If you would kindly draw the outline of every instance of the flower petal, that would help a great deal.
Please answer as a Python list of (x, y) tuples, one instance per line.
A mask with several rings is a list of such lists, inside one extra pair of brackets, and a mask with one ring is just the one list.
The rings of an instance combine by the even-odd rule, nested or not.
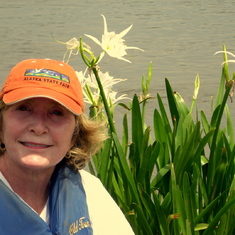
[(235, 57), (235, 54), (232, 53), (227, 51), (217, 51), (214, 55), (221, 53), (225, 53), (230, 55), (234, 57)]
[(102, 14), (100, 15), (103, 17), (104, 23), (104, 34), (108, 33), (107, 28), (107, 24), (105, 16)]
[(101, 46), (101, 42), (96, 38), (90, 35), (85, 34), (85, 36), (86, 36), (91, 39), (96, 43)]
[[(111, 57), (112, 57), (131, 63), (130, 61), (124, 58), (123, 58), (126, 54), (127, 56), (126, 50), (129, 49), (135, 49), (143, 51), (143, 50), (137, 47), (130, 47), (126, 46), (125, 41), (123, 38), (130, 30), (132, 27), (132, 25), (127, 28), (120, 33), (121, 34), (116, 34), (114, 31), (108, 32), (106, 19), (104, 15), (101, 14), (102, 18), (103, 16), (104, 24), (104, 33), (102, 36), (101, 42), (96, 38), (90, 35), (85, 34), (85, 36), (89, 37), (91, 39), (96, 43), (101, 46), (102, 49)], [(99, 62), (102, 58), (104, 54), (103, 52), (102, 52), (98, 61)]]
[(131, 29), (133, 25), (130, 26), (126, 29), (122, 31), (119, 35), (120, 38), (124, 37), (130, 30)]

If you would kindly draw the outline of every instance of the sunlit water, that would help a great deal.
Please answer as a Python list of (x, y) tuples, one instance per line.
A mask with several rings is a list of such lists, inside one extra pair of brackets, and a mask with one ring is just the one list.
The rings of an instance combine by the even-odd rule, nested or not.
[[(82, 36), (85, 41), (93, 47), (94, 43), (82, 35), (86, 33), (100, 38), (103, 31), (103, 21), (100, 13), (106, 16), (109, 31), (119, 33), (133, 23), (133, 27), (125, 38), (128, 46), (136, 46), (142, 48), (144, 52), (132, 50), (128, 51), (128, 57), (132, 62), (131, 64), (111, 58), (106, 57), (100, 65), (102, 72), (109, 71), (111, 76), (129, 79), (125, 82), (119, 84), (113, 88), (121, 94), (125, 93), (131, 96), (135, 93), (139, 94), (141, 87), (141, 76), (147, 73), (149, 62), (153, 61), (153, 76), (151, 86), (151, 93), (154, 97), (157, 92), (165, 98), (164, 81), (166, 77), (170, 80), (174, 90), (179, 92), (189, 105), (192, 98), (194, 81), (196, 74), (200, 74), (201, 82), (201, 88), (198, 103), (199, 109), (203, 109), (209, 112), (211, 96), (215, 95), (220, 79), (221, 71), (222, 55), (213, 56), (215, 52), (222, 49), (222, 44), (226, 45), (228, 50), (235, 52), (235, 38), (234, 34), (235, 16), (235, 0), (215, 0), (211, 1), (199, 0), (190, 1), (170, 0), (133, 0), (129, 1), (101, 0), (96, 1), (86, 0), (68, 0), (64, 1), (56, 0), (32, 0), (2, 1), (0, 7), (0, 47), (1, 61), (0, 65), (1, 77), (0, 82), (2, 83), (11, 67), (21, 60), (28, 58), (39, 58), (43, 57), (62, 60), (65, 49), (64, 45), (56, 43), (52, 38), (51, 33), (57, 39), (65, 42), (72, 38)], [(77, 55), (71, 62), (75, 69), (79, 71), (85, 68)], [(117, 116), (122, 117), (123, 110), (117, 109)], [(152, 100), (150, 114), (154, 108), (155, 104)], [(231, 103), (231, 110), (235, 109)], [(234, 64), (230, 67), (235, 69)]]

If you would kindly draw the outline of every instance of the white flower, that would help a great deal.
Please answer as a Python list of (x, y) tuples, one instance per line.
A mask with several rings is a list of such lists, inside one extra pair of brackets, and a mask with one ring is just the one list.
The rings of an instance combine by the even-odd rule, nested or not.
[[(230, 55), (234, 57), (235, 57), (235, 55), (233, 53), (226, 51), (217, 51), (214, 55), (221, 53), (225, 53)], [(223, 65), (228, 62), (232, 62), (235, 63), (235, 60), (227, 60), (223, 62), (222, 65)]]
[(78, 40), (76, 39), (78, 38), (73, 38), (71, 39), (67, 42), (65, 43), (67, 50), (74, 50), (74, 49), (78, 50), (79, 48), (79, 44), (80, 44)]
[(126, 55), (127, 55), (126, 50), (129, 49), (137, 49), (143, 51), (143, 50), (137, 47), (130, 47), (126, 46), (125, 41), (123, 38), (129, 31), (132, 27), (132, 25), (123, 31), (119, 34), (115, 34), (115, 32), (114, 31), (110, 32), (108, 32), (106, 19), (104, 15), (100, 15), (103, 17), (104, 23), (104, 33), (102, 36), (102, 40), (101, 42), (96, 38), (90, 35), (85, 34), (85, 36), (89, 37), (90, 38), (96, 43), (101, 46), (104, 51), (101, 53), (100, 60), (104, 56), (104, 52), (105, 52), (110, 56), (122, 60), (126, 61), (130, 63), (132, 63), (130, 61), (122, 57)]
[[(65, 44), (67, 49), (64, 55), (63, 60), (64, 62), (68, 63), (72, 54), (75, 55), (77, 55), (79, 51), (79, 41), (75, 38), (70, 39), (68, 42), (64, 43)], [(75, 53), (72, 51), (76, 50), (76, 52)], [(68, 52), (70, 54), (67, 56)], [(67, 57), (67, 60), (66, 58)]]
[[(115, 78), (111, 76), (110, 76), (108, 72), (104, 73), (103, 74), (100, 70), (99, 72), (99, 76), (101, 80), (103, 88), (103, 89), (107, 89), (111, 88), (114, 85), (122, 81), (124, 81), (127, 79), (121, 79)], [(95, 78), (94, 74), (93, 74), (91, 75), (90, 76), (90, 81), (88, 81), (88, 85), (91, 87), (96, 88), (98, 89), (98, 85)]]
[(119, 101), (125, 99), (131, 99), (126, 95), (128, 94), (124, 94), (118, 97), (116, 97), (117, 93), (117, 92), (110, 90), (108, 94), (108, 96), (109, 106), (111, 107)]
[[(66, 45), (66, 49), (67, 49), (64, 55), (63, 60), (64, 62), (68, 63), (70, 59), (71, 55), (77, 55), (79, 53), (80, 49), (80, 42), (76, 39), (78, 38), (73, 38), (71, 39), (65, 43), (62, 43)], [(92, 54), (91, 50), (90, 52), (90, 47), (86, 44), (83, 42), (82, 43), (84, 48), (83, 48), (87, 53)], [(75, 49), (75, 53), (74, 51)], [(68, 53), (68, 57), (67, 55)], [(66, 58), (67, 56), (67, 60)]]
[[(80, 82), (83, 88), (83, 93), (85, 98), (85, 102), (95, 106), (99, 106), (101, 100), (100, 91), (94, 74), (93, 73), (89, 73), (89, 69), (83, 73), (82, 71), (78, 72), (76, 72)], [(110, 107), (117, 103), (120, 100), (124, 99), (128, 99), (127, 95), (122, 95), (118, 97), (116, 97), (117, 93), (112, 90), (113, 85), (126, 80), (127, 79), (114, 78), (107, 73), (109, 72), (103, 73), (99, 70), (99, 75), (103, 88), (106, 97), (109, 103)], [(87, 78), (86, 74), (88, 74)]]
[(90, 88), (87, 84), (87, 82), (88, 78), (85, 77), (85, 73), (81, 72), (83, 71), (77, 72), (76, 70), (76, 74), (81, 84), (83, 90), (84, 100), (85, 102), (90, 104), (93, 105), (97, 105), (97, 95), (92, 92)]

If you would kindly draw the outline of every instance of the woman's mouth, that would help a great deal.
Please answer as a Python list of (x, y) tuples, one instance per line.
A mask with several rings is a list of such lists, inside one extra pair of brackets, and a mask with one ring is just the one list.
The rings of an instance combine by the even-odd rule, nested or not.
[(21, 144), (28, 147), (43, 148), (47, 148), (51, 146), (52, 145), (40, 144), (36, 143), (24, 142), (20, 142)]

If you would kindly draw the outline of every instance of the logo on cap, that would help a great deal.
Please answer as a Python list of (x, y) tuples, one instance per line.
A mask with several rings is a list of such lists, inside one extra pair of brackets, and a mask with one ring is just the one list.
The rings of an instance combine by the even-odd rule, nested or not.
[(42, 68), (43, 69), (30, 69), (26, 70), (25, 75), (26, 76), (42, 77), (46, 77), (62, 81), (68, 83), (70, 83), (70, 81), (69, 77), (56, 71), (46, 69)]

